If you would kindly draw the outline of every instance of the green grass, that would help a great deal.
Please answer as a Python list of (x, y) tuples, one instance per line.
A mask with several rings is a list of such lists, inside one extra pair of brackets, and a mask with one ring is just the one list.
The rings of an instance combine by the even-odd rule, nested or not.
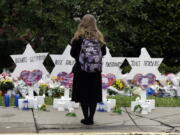
[[(180, 98), (162, 97), (164, 98), (159, 97), (149, 96), (148, 99), (155, 99), (155, 106), (158, 107), (180, 107)], [(128, 96), (130, 97), (126, 96), (112, 96), (108, 97), (111, 98), (116, 99), (117, 105), (116, 103), (117, 107), (130, 107), (131, 101), (135, 101), (136, 97), (134, 96)]]
[(157, 107), (180, 107), (180, 96), (179, 98), (165, 97), (163, 98), (157, 97), (151, 96), (153, 97), (149, 97), (149, 99), (155, 99), (156, 108)]
[(130, 107), (131, 101), (134, 101), (136, 97), (134, 96), (130, 97), (132, 96), (109, 96), (109, 98), (117, 99), (116, 100), (116, 106), (119, 107)]
[[(156, 107), (180, 107), (180, 98), (175, 98), (165, 97), (163, 98), (151, 96), (152, 97), (148, 97), (148, 99), (155, 99)], [(130, 107), (130, 105), (131, 101), (135, 101), (136, 97), (134, 96), (109, 96), (109, 98), (111, 98), (116, 99), (117, 105), (117, 107)], [(53, 97), (46, 97), (45, 99), (45, 103), (48, 105), (52, 105), (53, 103)], [(4, 97), (0, 96), (0, 106), (4, 106)], [(14, 99), (12, 96), (10, 99), (10, 106), (14, 106)]]

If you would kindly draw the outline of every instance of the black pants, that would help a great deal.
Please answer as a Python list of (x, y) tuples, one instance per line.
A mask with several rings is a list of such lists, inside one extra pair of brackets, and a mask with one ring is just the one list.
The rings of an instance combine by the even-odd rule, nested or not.
[(96, 109), (97, 103), (80, 103), (84, 117), (84, 119), (87, 119), (93, 121), (94, 116)]

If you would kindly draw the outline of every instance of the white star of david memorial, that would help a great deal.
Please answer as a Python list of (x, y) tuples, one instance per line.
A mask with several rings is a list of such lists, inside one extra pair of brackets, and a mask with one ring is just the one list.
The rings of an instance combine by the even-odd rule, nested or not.
[(110, 53), (108, 48), (105, 50), (107, 50), (107, 54), (104, 56), (103, 61), (103, 66), (102, 73), (105, 74), (111, 73), (115, 75), (117, 77), (115, 78), (122, 79), (123, 76), (122, 76), (120, 67), (124, 61), (126, 59), (122, 57), (112, 57)]
[(62, 55), (52, 55), (54, 54), (50, 55), (50, 56), (52, 60), (55, 65), (55, 66), (51, 74), (51, 76), (56, 76), (61, 72), (65, 72), (70, 73), (72, 70), (73, 64), (74, 66), (75, 61), (73, 57), (71, 57), (70, 52), (71, 46), (69, 45), (68, 44)]
[[(70, 52), (71, 47), (72, 46), (68, 45), (62, 55), (50, 55), (50, 58), (51, 56), (53, 63), (54, 61), (55, 66), (51, 74), (51, 76), (57, 76), (57, 74), (61, 72), (65, 72), (70, 73), (72, 70), (72, 68), (75, 62), (74, 58), (71, 57)], [(110, 53), (109, 54), (109, 50), (107, 47), (107, 54), (104, 56), (103, 61), (103, 70), (102, 68), (103, 72), (102, 73), (104, 74), (111, 73), (115, 75), (116, 75), (117, 78), (121, 78), (122, 77), (121, 72), (121, 71), (120, 67), (123, 62), (125, 58), (117, 57), (112, 57)]]
[(160, 80), (162, 78), (161, 74), (158, 70), (158, 68), (160, 65), (163, 59), (164, 58), (151, 58), (149, 54), (146, 49), (147, 48), (141, 48), (141, 53), (139, 57), (137, 58), (126, 58), (129, 64), (131, 65), (132, 69), (128, 75), (127, 74), (127, 79), (133, 79), (136, 74), (141, 74), (145, 75), (149, 73), (151, 73), (155, 75), (156, 77), (156, 79)]
[(35, 70), (40, 70), (43, 74), (43, 76), (45, 76), (49, 75), (48, 71), (46, 69), (43, 64), (43, 63), (45, 59), (48, 54), (49, 53), (35, 53), (35, 52), (32, 48), (30, 44), (27, 44), (26, 48), (23, 54), (15, 55), (10, 55), (16, 65), (16, 67), (13, 73), (12, 72), (12, 77), (19, 77), (21, 72), (24, 70), (30, 71)]

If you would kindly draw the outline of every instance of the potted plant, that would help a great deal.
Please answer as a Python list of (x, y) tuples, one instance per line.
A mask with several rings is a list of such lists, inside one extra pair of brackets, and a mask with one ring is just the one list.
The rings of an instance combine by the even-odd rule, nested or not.
[(5, 93), (6, 94), (8, 90), (12, 90), (14, 87), (14, 85), (12, 81), (10, 80), (1, 80), (0, 83), (0, 89), (2, 92), (3, 97)]

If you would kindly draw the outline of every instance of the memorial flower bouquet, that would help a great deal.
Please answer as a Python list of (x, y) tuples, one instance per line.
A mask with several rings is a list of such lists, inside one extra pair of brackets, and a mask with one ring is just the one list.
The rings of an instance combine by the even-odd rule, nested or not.
[(12, 90), (14, 88), (14, 84), (13, 84), (12, 80), (2, 80), (4, 81), (0, 81), (0, 89), (3, 90)]
[(2, 78), (1, 76), (0, 85), (0, 90), (2, 91), (2, 95), (4, 95), (8, 90), (12, 90), (14, 88), (14, 84), (11, 78), (9, 77)]
[(53, 82), (57, 82), (58, 81), (58, 77), (56, 76), (52, 76), (51, 79)]
[(19, 79), (20, 80), (15, 80), (14, 82), (15, 88), (14, 89), (16, 93), (20, 93), (24, 98), (28, 93), (28, 87), (25, 83), (25, 82)]
[(58, 87), (51, 88), (52, 92), (52, 96), (55, 97), (61, 97), (64, 93), (64, 87), (60, 87), (62, 86)]
[(123, 89), (125, 86), (124, 82), (121, 80), (117, 79), (113, 84), (112, 86), (118, 90), (123, 90)]
[(39, 86), (39, 95), (47, 94), (45, 93), (48, 91), (49, 87), (50, 86), (46, 83), (40, 83)]
[(11, 78), (9, 73), (4, 72), (0, 74), (0, 80), (4, 78), (4, 79), (7, 78)]
[(43, 104), (39, 109), (39, 110), (46, 111), (47, 111), (48, 106), (45, 104)]
[(133, 95), (136, 96), (140, 97), (141, 90), (142, 91), (144, 90), (140, 87), (136, 86), (137, 87), (133, 87), (132, 92)]

